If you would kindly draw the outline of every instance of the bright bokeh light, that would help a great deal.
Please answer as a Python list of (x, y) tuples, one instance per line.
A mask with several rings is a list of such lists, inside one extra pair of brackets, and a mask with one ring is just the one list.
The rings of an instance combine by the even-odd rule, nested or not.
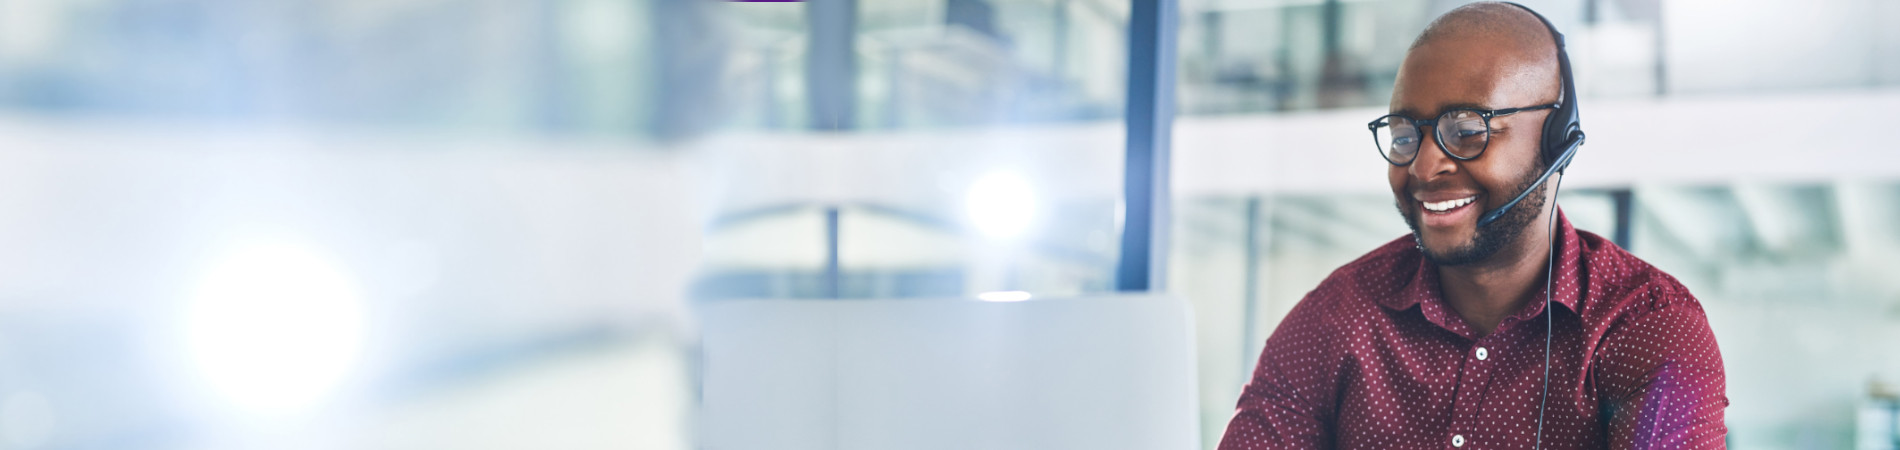
[(1031, 298), (1031, 294), (1024, 291), (996, 291), (994, 292), (985, 292), (977, 295), (978, 299), (986, 301), (997, 302), (1015, 302), (1027, 300)]
[(201, 278), (187, 311), (186, 330), (191, 357), (204, 380), (234, 405), (249, 412), (278, 413), (291, 412), (319, 403), (343, 381), (356, 361), (363, 339), (364, 319), (359, 292), (353, 280), (329, 257), (315, 248), (296, 242), (264, 241), (240, 246), (216, 259)]
[(1029, 229), (1035, 219), (1037, 200), (1031, 184), (1013, 172), (996, 172), (984, 176), (971, 185), (965, 200), (965, 209), (971, 223), (984, 234), (992, 237), (1007, 238), (1019, 236)]

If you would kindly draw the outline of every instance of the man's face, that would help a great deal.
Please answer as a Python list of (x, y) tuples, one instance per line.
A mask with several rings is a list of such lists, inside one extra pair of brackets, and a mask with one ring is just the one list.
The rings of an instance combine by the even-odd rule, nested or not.
[[(1431, 136), (1436, 130), (1427, 127), (1415, 160), (1407, 166), (1389, 166), (1389, 179), (1398, 207), (1426, 256), (1441, 265), (1458, 265), (1484, 261), (1515, 240), (1543, 210), (1545, 186), (1541, 186), (1502, 218), (1481, 228), (1476, 222), (1483, 213), (1501, 206), (1527, 188), (1542, 171), (1537, 150), (1543, 121), (1549, 113), (1548, 109), (1492, 118), (1490, 142), (1481, 156), (1464, 162), (1448, 157)], [(1513, 56), (1508, 43), (1453, 37), (1429, 43), (1413, 50), (1402, 65), (1390, 106), (1392, 113), (1409, 116), (1417, 120), (1436, 118), (1442, 111), (1460, 106), (1488, 110), (1538, 105), (1552, 102), (1556, 97), (1550, 83), (1549, 73), (1525, 58)], [(1442, 211), (1427, 210), (1425, 203), (1470, 200), (1467, 204)]]

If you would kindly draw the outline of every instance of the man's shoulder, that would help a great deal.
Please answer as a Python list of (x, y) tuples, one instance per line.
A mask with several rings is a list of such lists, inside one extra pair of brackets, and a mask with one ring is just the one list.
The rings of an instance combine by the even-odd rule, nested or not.
[(1408, 234), (1388, 242), (1335, 269), (1303, 300), (1302, 304), (1312, 303), (1314, 307), (1324, 306), (1326, 311), (1339, 312), (1342, 307), (1371, 305), (1381, 299), (1396, 295), (1413, 280), (1422, 258), (1414, 239)]
[(1700, 301), (1675, 277), (1600, 236), (1579, 230), (1579, 239), (1582, 243), (1584, 268), (1588, 275), (1586, 302), (1580, 306), (1586, 316), (1631, 318), (1664, 309), (1685, 308), (1701, 313)]
[(1718, 404), (1717, 411), (1728, 403), (1721, 390), (1724, 373), (1719, 347), (1701, 304), (1676, 278), (1597, 236), (1584, 233), (1585, 269), (1591, 272), (1585, 289), (1591, 290), (1580, 310), (1588, 342), (1592, 375), (1603, 398), (1625, 401), (1657, 388), (1656, 380), (1665, 375), (1675, 380), (1668, 389), (1679, 389), (1683, 386), (1704, 390), (1706, 404)]

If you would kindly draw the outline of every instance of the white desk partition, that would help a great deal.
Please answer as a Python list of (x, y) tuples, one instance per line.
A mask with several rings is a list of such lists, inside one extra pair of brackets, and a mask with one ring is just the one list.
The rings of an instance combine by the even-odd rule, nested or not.
[(892, 450), (1053, 449), (1197, 450), (1199, 446), (1191, 317), (1184, 301), (1164, 296), (1109, 296), (992, 302), (967, 299), (833, 300), (757, 300), (712, 302), (696, 307), (703, 333), (702, 448), (710, 450)]

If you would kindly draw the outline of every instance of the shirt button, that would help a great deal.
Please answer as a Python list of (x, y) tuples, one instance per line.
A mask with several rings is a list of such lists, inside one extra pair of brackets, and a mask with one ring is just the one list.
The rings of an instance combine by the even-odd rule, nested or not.
[(1465, 442), (1465, 438), (1461, 435), (1454, 435), (1451, 442), (1454, 447), (1461, 447)]
[(1475, 355), (1477, 359), (1482, 360), (1486, 360), (1488, 357), (1488, 349), (1481, 347), (1476, 349)]

